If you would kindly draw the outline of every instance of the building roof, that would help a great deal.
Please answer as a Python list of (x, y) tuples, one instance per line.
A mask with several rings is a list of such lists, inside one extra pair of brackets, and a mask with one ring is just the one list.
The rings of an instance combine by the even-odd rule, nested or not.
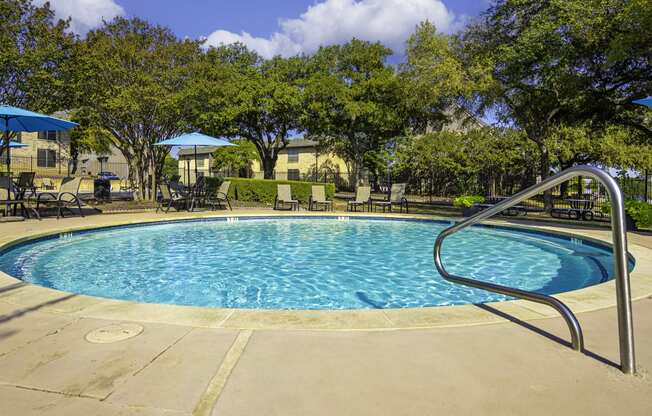
[[(286, 148), (312, 148), (316, 147), (318, 143), (316, 141), (300, 138), (302, 139), (292, 139), (288, 140), (288, 144)], [(197, 146), (197, 155), (204, 155), (211, 154), (220, 147), (214, 146)], [(185, 147), (179, 150), (178, 154), (179, 156), (194, 157), (195, 152), (194, 148)]]
[(295, 148), (312, 147), (316, 147), (318, 143), (316, 141), (305, 139), (290, 139), (288, 143), (287, 148)]
[[(212, 153), (220, 147), (217, 146), (197, 146), (197, 150), (196, 151), (197, 155), (201, 155), (210, 154)], [(181, 156), (194, 156), (195, 152), (194, 148), (190, 147), (192, 148), (184, 148), (179, 150), (178, 155)]]

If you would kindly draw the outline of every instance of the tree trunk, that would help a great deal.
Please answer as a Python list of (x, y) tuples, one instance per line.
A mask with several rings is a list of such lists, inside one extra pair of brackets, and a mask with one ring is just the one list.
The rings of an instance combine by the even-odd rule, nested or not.
[[(549, 154), (544, 145), (540, 145), (540, 164), (541, 162), (540, 171), (540, 175), (542, 181), (546, 180), (550, 175), (550, 167)], [(544, 192), (544, 208), (545, 212), (550, 212), (553, 207), (552, 191), (553, 190), (549, 189)]]
[(264, 179), (274, 179), (274, 174), (275, 162), (269, 154), (266, 154), (264, 158), (262, 158), (263, 169), (264, 173)]

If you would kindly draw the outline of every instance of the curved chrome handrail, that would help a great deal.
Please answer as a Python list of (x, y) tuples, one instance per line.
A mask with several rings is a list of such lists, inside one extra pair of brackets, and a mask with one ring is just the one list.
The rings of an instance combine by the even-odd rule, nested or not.
[(547, 305), (558, 311), (565, 320), (570, 330), (573, 350), (583, 351), (583, 335), (577, 318), (565, 304), (554, 297), (454, 275), (447, 272), (443, 265), (441, 257), (442, 244), (445, 238), (459, 231), (505, 210), (541, 192), (577, 176), (591, 177), (602, 183), (606, 187), (611, 203), (611, 218), (613, 241), (613, 251), (615, 275), (621, 369), (626, 374), (636, 373), (630, 285), (627, 255), (627, 240), (625, 228), (625, 216), (622, 192), (617, 183), (609, 174), (602, 170), (591, 166), (577, 166), (561, 172), (531, 187), (526, 189), (495, 205), (451, 226), (440, 233), (435, 242), (434, 249), (434, 259), (437, 270), (446, 280), (463, 285), (498, 293)]

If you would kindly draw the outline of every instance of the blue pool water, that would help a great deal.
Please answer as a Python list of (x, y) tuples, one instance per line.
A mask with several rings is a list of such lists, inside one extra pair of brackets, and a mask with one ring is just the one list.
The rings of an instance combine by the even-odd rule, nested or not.
[[(440, 222), (360, 219), (342, 220), (334, 219), (268, 218), (231, 221), (220, 220), (166, 223), (133, 227), (122, 227), (65, 235), (20, 245), (0, 253), (0, 270), (31, 283), (75, 293), (143, 302), (235, 308), (278, 309), (319, 309), (396, 308), (475, 303), (507, 299), (503, 296), (448, 283), (438, 274), (432, 260), (433, 242), (438, 233), (450, 224)], [(547, 294), (553, 294), (597, 284), (611, 278), (613, 269), (611, 253), (606, 249), (586, 242), (544, 234), (485, 227), (474, 227), (447, 238), (443, 248), (443, 261), (451, 273)]]

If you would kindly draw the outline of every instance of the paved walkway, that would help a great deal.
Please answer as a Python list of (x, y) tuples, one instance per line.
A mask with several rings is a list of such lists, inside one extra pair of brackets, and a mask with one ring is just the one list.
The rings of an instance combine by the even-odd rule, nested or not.
[[(55, 305), (68, 299), (26, 300), (18, 306), (14, 298), (22, 287), (15, 283), (0, 284), (0, 415), (421, 415), (525, 415), (614, 415), (649, 415), (652, 411), (652, 382), (648, 372), (652, 365), (652, 297), (636, 301), (634, 307), (639, 376), (623, 376), (614, 366), (618, 359), (616, 312), (613, 308), (578, 314), (585, 333), (587, 354), (575, 353), (566, 346), (567, 328), (560, 318), (521, 322), (494, 310), (478, 307), (480, 313), (498, 316), (501, 323), (445, 328), (379, 331), (283, 330), (232, 329), (144, 322), (134, 318), (127, 320), (95, 319), (58, 311)], [(652, 247), (652, 237), (631, 235), (629, 240)], [(11, 227), (47, 227), (49, 220)], [(111, 343), (111, 336), (135, 336)], [(14, 229), (0, 223), (0, 232)]]

